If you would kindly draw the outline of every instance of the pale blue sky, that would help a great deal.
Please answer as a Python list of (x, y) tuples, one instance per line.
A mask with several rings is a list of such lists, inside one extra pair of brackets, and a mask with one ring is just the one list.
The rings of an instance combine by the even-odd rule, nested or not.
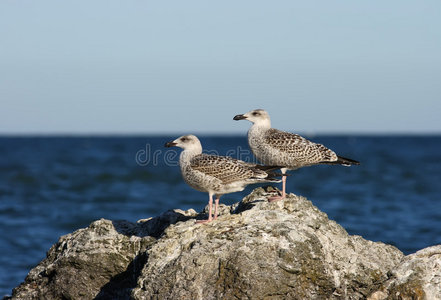
[(232, 121), (233, 115), (257, 108), (269, 110), (274, 127), (292, 131), (315, 133), (347, 132), (352, 133), (441, 133), (441, 1), (168, 1), (35, 1), (1, 0), (0, 5), (0, 133), (137, 133), (245, 133), (250, 124)]

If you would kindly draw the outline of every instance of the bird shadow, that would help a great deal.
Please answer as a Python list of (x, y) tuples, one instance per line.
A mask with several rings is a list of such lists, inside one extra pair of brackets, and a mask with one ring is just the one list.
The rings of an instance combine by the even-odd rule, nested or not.
[(261, 199), (257, 199), (247, 202), (241, 201), (232, 211), (231, 213), (234, 214), (239, 214), (243, 212), (251, 209), (257, 205), (257, 203), (265, 202), (265, 200)]
[(184, 211), (174, 210), (169, 210), (158, 216), (143, 220), (140, 220), (136, 223), (134, 223), (122, 220), (122, 221), (117, 220), (112, 222), (115, 229), (118, 233), (128, 236), (128, 237), (135, 236), (143, 238), (149, 236), (157, 239), (161, 237), (166, 229), (170, 226), (182, 221), (184, 222), (193, 219), (197, 219), (202, 214), (194, 215), (189, 215), (184, 213)]
[(262, 191), (257, 195), (258, 199), (251, 200), (247, 200), (247, 198), (245, 198), (241, 201), (239, 202), (237, 206), (232, 209), (231, 212), (233, 214), (239, 214), (245, 211), (249, 210), (253, 208), (259, 203), (263, 203), (268, 202), (268, 201), (267, 197), (272, 195), (275, 194), (273, 193), (280, 194), (279, 190), (270, 185), (266, 185), (261, 187)]

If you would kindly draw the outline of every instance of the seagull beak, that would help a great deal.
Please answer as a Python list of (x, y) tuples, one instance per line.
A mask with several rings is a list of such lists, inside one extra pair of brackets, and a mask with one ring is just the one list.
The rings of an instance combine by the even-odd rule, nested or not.
[(172, 141), (170, 142), (165, 143), (165, 145), (163, 146), (168, 147), (173, 147), (177, 145), (178, 144)]
[(233, 120), (237, 120), (235, 121), (240, 120), (247, 119), (247, 117), (242, 114), (238, 114), (240, 115), (236, 115), (233, 119)]

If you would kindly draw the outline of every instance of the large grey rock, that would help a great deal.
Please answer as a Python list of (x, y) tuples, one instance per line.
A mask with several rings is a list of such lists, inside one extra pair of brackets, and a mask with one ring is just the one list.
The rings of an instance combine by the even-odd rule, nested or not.
[(104, 220), (96, 221), (86, 228), (60, 238), (59, 242), (50, 249), (46, 259), (31, 271), (24, 282), (12, 292), (14, 299), (170, 299), (367, 299), (383, 299), (391, 296), (392, 291), (408, 278), (405, 268), (413, 268), (415, 264), (427, 266), (418, 276), (423, 295), (427, 295), (439, 276), (439, 268), (430, 274), (429, 258), (417, 260), (408, 257), (403, 258), (403, 254), (393, 246), (368, 241), (358, 236), (351, 236), (339, 225), (329, 219), (305, 198), (290, 194), (286, 200), (268, 203), (265, 189), (258, 188), (242, 201), (232, 206), (221, 205), (221, 216), (210, 224), (195, 224), (195, 219), (204, 217), (192, 210), (184, 212), (179, 210), (169, 211), (158, 217), (139, 221), (135, 224), (123, 221), (115, 222)]

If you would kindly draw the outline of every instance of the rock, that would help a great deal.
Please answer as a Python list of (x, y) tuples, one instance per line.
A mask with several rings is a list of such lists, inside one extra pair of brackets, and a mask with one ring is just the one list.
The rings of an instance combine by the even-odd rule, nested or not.
[(381, 289), (372, 294), (369, 299), (418, 299), (441, 299), (441, 245), (429, 247), (407, 256), (401, 261), (399, 265), (390, 272), (391, 278), (382, 285)]
[(394, 298), (397, 292), (407, 295), (420, 291), (427, 296), (439, 292), (440, 265), (438, 251), (423, 250), (406, 257), (395, 247), (365, 240), (359, 236), (351, 236), (339, 225), (329, 219), (306, 199), (291, 194), (285, 200), (271, 203), (267, 202), (267, 192), (259, 187), (240, 202), (230, 206), (220, 205), (221, 216), (210, 224), (195, 224), (196, 218), (204, 218), (203, 214), (198, 214), (193, 210), (186, 211), (177, 210), (169, 211), (157, 217), (136, 222), (98, 220), (88, 227), (62, 237), (49, 251), (46, 258), (27, 275), (25, 282), (13, 290), (13, 299), (191, 299), (365, 299), (369, 297), (376, 299)]
[(125, 221), (111, 221), (102, 219), (92, 223), (89, 227), (61, 237), (57, 243), (48, 251), (46, 258), (30, 271), (23, 284), (14, 289), (12, 299), (90, 299), (95, 297), (99, 299), (108, 299), (129, 298), (131, 290), (135, 287), (138, 275), (146, 261), (146, 251), (162, 233), (165, 228), (171, 224), (189, 219), (197, 213), (193, 210), (186, 212), (179, 210), (169, 211), (158, 217), (144, 220), (136, 224)]

